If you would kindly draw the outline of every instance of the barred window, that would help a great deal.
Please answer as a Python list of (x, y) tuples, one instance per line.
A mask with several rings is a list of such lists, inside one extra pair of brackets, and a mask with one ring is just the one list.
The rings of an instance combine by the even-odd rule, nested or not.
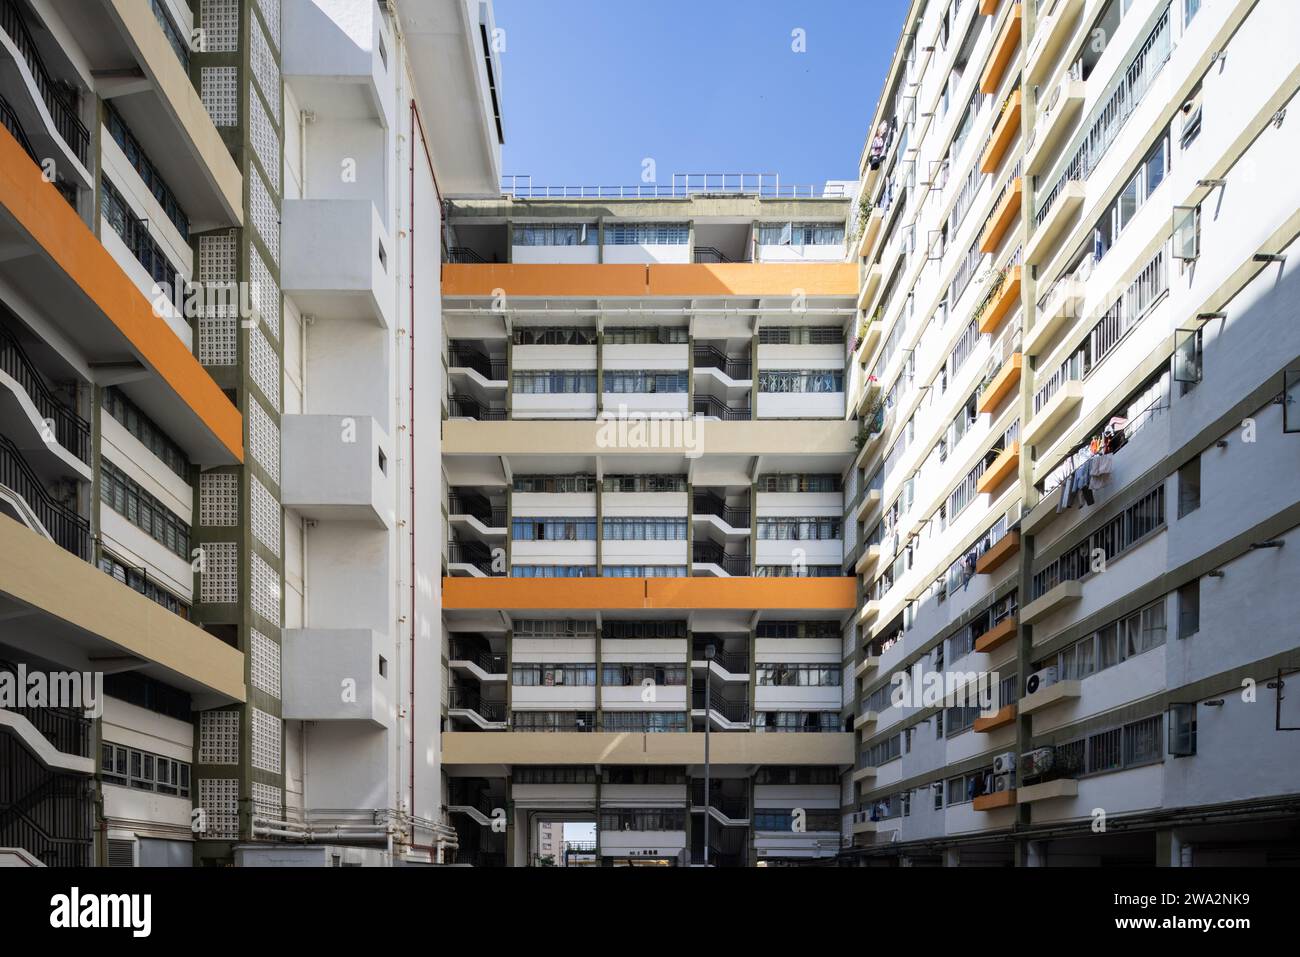
[(836, 687), (842, 685), (841, 670), (839, 665), (766, 663), (759, 663), (757, 667), (757, 684), (761, 686), (820, 687)]
[(594, 475), (584, 474), (572, 475), (515, 475), (512, 485), (514, 492), (549, 493), (585, 493), (594, 492), (596, 488), (596, 480)]
[(516, 541), (566, 541), (595, 540), (596, 532), (596, 519), (592, 517), (525, 518), (512, 519), (512, 538)]
[(756, 637), (763, 638), (791, 639), (806, 638), (820, 638), (839, 639), (841, 630), (840, 624), (833, 620), (809, 620), (787, 621), (773, 620), (759, 622), (756, 628)]
[(175, 442), (168, 436), (115, 386), (104, 388), (102, 395), (102, 408), (122, 425), (170, 469), (187, 482), (191, 481), (192, 466), (187, 456)]
[(768, 540), (828, 540), (842, 538), (842, 519), (833, 517), (759, 517), (758, 522), (758, 531), (759, 539)]
[(595, 224), (579, 223), (575, 224), (534, 224), (513, 227), (513, 244), (520, 246), (569, 246), (592, 245), (597, 244), (598, 230)]
[(1063, 582), (1077, 580), (1090, 572), (1093, 551), (1099, 549), (1108, 562), (1127, 551), (1147, 535), (1165, 525), (1165, 503), (1164, 484), (1159, 484), (1100, 529), (1037, 572), (1033, 577), (1032, 597), (1037, 598)]
[(685, 492), (687, 488), (687, 476), (678, 474), (659, 475), (645, 474), (635, 475), (606, 475), (603, 479), (603, 492)]
[(605, 371), (603, 383), (604, 391), (610, 393), (685, 393), (687, 389), (687, 373), (683, 371)]
[(686, 245), (689, 240), (689, 225), (685, 223), (618, 223), (606, 225), (604, 239), (605, 245)]
[(607, 620), (602, 624), (602, 637), (613, 639), (670, 639), (685, 638), (687, 634), (687, 625), (685, 621), (677, 620), (653, 620), (647, 621)]
[(760, 476), (757, 483), (757, 489), (761, 492), (838, 492), (842, 490), (842, 480), (839, 474), (768, 473)]
[(686, 540), (686, 518), (634, 517), (608, 517), (603, 520), (603, 539), (608, 540)]
[(627, 687), (641, 685), (648, 680), (657, 686), (681, 686), (686, 684), (686, 664), (614, 663), (605, 663), (602, 668), (602, 685), (614, 687)]
[(554, 664), (532, 663), (517, 663), (512, 666), (512, 684), (516, 686), (534, 687), (571, 686), (595, 686), (596, 664), (576, 664), (572, 663)]
[(759, 392), (776, 393), (819, 394), (844, 392), (844, 372), (835, 370), (766, 370), (759, 373)]
[(530, 578), (561, 578), (596, 577), (596, 568), (592, 565), (512, 565), (511, 572), (511, 577)]
[(593, 345), (596, 341), (595, 328), (570, 326), (514, 326), (512, 336), (514, 345)]
[(602, 730), (615, 732), (660, 733), (686, 732), (686, 713), (678, 711), (605, 711), (602, 716)]
[(596, 373), (592, 371), (558, 371), (514, 372), (513, 377), (513, 392), (520, 394), (569, 394), (592, 393), (596, 392)]
[(191, 765), (163, 756), (107, 742), (101, 742), (102, 779), (106, 783), (185, 798), (190, 797)]
[(676, 577), (686, 577), (687, 571), (685, 566), (667, 565), (605, 565), (602, 573), (606, 577), (637, 578)]

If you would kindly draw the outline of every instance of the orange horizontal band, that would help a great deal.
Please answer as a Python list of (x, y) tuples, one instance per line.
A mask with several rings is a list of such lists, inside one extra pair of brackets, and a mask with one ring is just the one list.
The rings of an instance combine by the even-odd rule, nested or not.
[(852, 263), (728, 263), (720, 264), (446, 264), (443, 268), (442, 292), (444, 296), (491, 296), (500, 289), (508, 296), (560, 298), (671, 297), (790, 297), (801, 294), (808, 296), (856, 296), (858, 291), (857, 265)]
[(447, 609), (571, 609), (575, 610), (698, 609), (788, 610), (851, 611), (856, 607), (856, 578), (849, 577), (794, 578), (744, 577), (720, 578), (484, 578), (452, 577), (443, 579), (442, 605)]
[(87, 227), (6, 129), (0, 132), (0, 203), (51, 259), (126, 338), (141, 361), (165, 381), (181, 401), (185, 403), (238, 460), (243, 461), (242, 415), (166, 322), (155, 314), (151, 303)]

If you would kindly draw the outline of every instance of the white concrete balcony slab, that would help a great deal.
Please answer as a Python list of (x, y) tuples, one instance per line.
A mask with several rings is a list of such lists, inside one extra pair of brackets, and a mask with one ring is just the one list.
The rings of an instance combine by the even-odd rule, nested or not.
[(1045, 100), (1042, 112), (1032, 132), (1032, 142), (1027, 148), (1025, 160), (1025, 171), (1031, 175), (1037, 175), (1044, 171), (1056, 157), (1071, 127), (1081, 112), (1086, 92), (1086, 81), (1067, 73)]
[(302, 312), (317, 319), (370, 321), (388, 329), (395, 310), (395, 284), (388, 265), (394, 250), (393, 243), (374, 204), (369, 199), (288, 199), (283, 202), (281, 282), (283, 292), (293, 298)]
[(1082, 597), (1082, 585), (1077, 579), (1060, 583), (1023, 607), (1019, 616), (1022, 623), (1031, 623), (1064, 604), (1077, 601)]
[(284, 42), (282, 72), (285, 83), (290, 86), (303, 109), (313, 111), (319, 120), (346, 120), (371, 119), (388, 128), (391, 124), (394, 107), (389, 92), (392, 88), (388, 63), (391, 45), (379, 4), (357, 3), (347, 0), (283, 0), (282, 17)]
[(285, 629), (282, 647), (283, 717), (289, 720), (345, 720), (360, 721), (384, 727), (391, 726), (395, 704), (390, 675), (395, 664), (393, 642), (386, 636), (369, 629)]
[(1074, 226), (1084, 203), (1087, 185), (1081, 180), (1070, 180), (1062, 185), (1052, 205), (1041, 219), (1035, 218), (1035, 225), (1024, 250), (1024, 262), (1032, 266), (1040, 266), (1051, 260), (1051, 255)]
[(1034, 444), (1052, 428), (1077, 409), (1082, 402), (1084, 390), (1083, 382), (1079, 380), (1069, 380), (1061, 385), (1057, 392), (1037, 411), (1024, 430), (1024, 441), (1029, 444)]
[(393, 461), (390, 439), (376, 421), (368, 416), (324, 415), (299, 415), (285, 415), (282, 420), (282, 500), (285, 506), (316, 520), (362, 522), (384, 528), (392, 527), (394, 511), (393, 486), (388, 473)]
[(1022, 347), (1026, 355), (1037, 356), (1046, 352), (1048, 344), (1055, 338), (1056, 334), (1077, 318), (1084, 299), (1084, 283), (1078, 279), (1067, 278), (1057, 281), (1040, 300), (1033, 326), (1025, 333)]

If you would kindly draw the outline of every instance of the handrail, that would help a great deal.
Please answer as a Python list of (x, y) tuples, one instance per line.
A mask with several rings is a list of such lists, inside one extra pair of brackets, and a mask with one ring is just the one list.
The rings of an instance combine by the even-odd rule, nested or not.
[(487, 260), (471, 248), (463, 246), (454, 246), (448, 248), (448, 262), (452, 263), (471, 264), (486, 264)]
[(448, 564), (470, 564), (489, 576), (498, 574), (492, 569), (491, 554), (487, 547), (477, 542), (471, 542), (449, 541), (448, 546)]
[[(693, 258), (696, 263), (728, 263), (735, 262), (715, 246), (697, 246), (693, 247)], [(701, 258), (702, 253), (705, 258)]]
[[(11, 134), (35, 164), (41, 165), (41, 159), (37, 154), (18, 117), (8, 102), (0, 95), (0, 121)], [(77, 198), (77, 188), (60, 177), (56, 177), (52, 184), (75, 209)]]
[(702, 345), (696, 345), (694, 352), (694, 363), (696, 367), (718, 368), (730, 378), (737, 380), (750, 380), (752, 376), (752, 365), (749, 359), (735, 359), (715, 347)]
[(745, 507), (737, 507), (727, 506), (723, 500), (714, 495), (706, 494), (697, 494), (694, 498), (692, 504), (693, 515), (709, 515), (719, 518), (725, 523), (735, 528), (748, 528), (750, 524), (750, 509)]
[[(7, 707), (27, 719), (59, 752), (84, 757), (90, 757), (90, 733), (93, 719), (86, 717), (82, 709), (74, 707), (39, 706), (35, 707)], [(0, 659), (0, 671), (17, 677), (17, 666), (9, 661)]]
[(89, 130), (76, 114), (75, 108), (64, 98), (47, 69), (36, 44), (16, 3), (12, 0), (0, 0), (0, 26), (19, 50), (29, 69), (60, 136), (73, 151), (82, 164), (86, 164), (89, 141)]
[(450, 367), (469, 368), (477, 372), (485, 378), (492, 381), (504, 381), (507, 377), (507, 362), (493, 358), (485, 352), (468, 346), (452, 345), (449, 349)]
[(848, 194), (842, 183), (781, 185), (779, 175), (772, 173), (673, 173), (671, 184), (646, 183), (629, 186), (603, 185), (575, 185), (533, 186), (531, 174), (507, 174), (502, 177), (501, 189), (504, 194), (520, 198), (577, 199), (604, 198), (684, 198), (698, 194), (739, 195), (794, 199), (847, 198)]
[(745, 576), (749, 574), (749, 564), (750, 558), (749, 554), (739, 555), (728, 554), (723, 546), (710, 542), (697, 542), (693, 545), (692, 556), (692, 561), (698, 563), (711, 563), (719, 566), (730, 575)]
[(467, 417), (482, 421), (500, 421), (508, 418), (505, 408), (495, 408), (483, 405), (471, 396), (462, 394), (454, 394), (449, 398), (450, 414), (454, 417)]
[(505, 720), (503, 705), (484, 700), (481, 694), (471, 689), (454, 685), (449, 688), (448, 710), (465, 710), (475, 712), (489, 722), (501, 722)]
[(710, 416), (726, 420), (747, 420), (751, 418), (751, 411), (750, 406), (732, 407), (714, 397), (697, 395), (694, 399), (693, 410), (695, 416)]
[(24, 389), (43, 419), (54, 421), (56, 440), (84, 463), (91, 464), (90, 424), (56, 397), (46, 384), (16, 338), (10, 330), (0, 324), (0, 370), (11, 376)]
[(499, 674), (504, 675), (506, 671), (506, 656), (475, 648), (463, 641), (454, 640), (450, 643), (449, 654), (449, 660), (456, 661), (468, 661), (476, 665), (489, 674)]
[(58, 545), (87, 562), (91, 562), (91, 539), (89, 521), (67, 505), (53, 498), (12, 441), (0, 434), (0, 482), (22, 496)]

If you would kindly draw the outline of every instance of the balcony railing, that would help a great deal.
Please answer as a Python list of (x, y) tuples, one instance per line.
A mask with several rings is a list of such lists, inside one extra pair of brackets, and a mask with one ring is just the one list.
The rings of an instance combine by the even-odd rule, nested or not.
[(715, 543), (700, 542), (693, 545), (692, 554), (692, 560), (696, 563), (710, 563), (720, 566), (728, 575), (737, 576), (749, 576), (750, 562), (750, 556), (746, 554), (739, 555), (727, 554), (722, 546)]
[(712, 661), (724, 670), (733, 674), (744, 674), (749, 672), (749, 660), (746, 654), (739, 652), (728, 652), (719, 648), (717, 642), (701, 641), (696, 640), (692, 650), (692, 661), (708, 661), (707, 649), (710, 644), (714, 645), (715, 649)]
[[(726, 720), (735, 723), (747, 723), (749, 719), (749, 707), (747, 702), (731, 700), (723, 697), (720, 693), (710, 690), (707, 697), (708, 703), (708, 709), (718, 713)], [(692, 692), (692, 709), (701, 710), (705, 708), (706, 693), (700, 690)]]
[(91, 561), (92, 545), (89, 522), (72, 507), (54, 498), (24, 458), (18, 448), (7, 437), (0, 435), (0, 483), (22, 498), (56, 544), (85, 561)]
[(450, 710), (464, 710), (473, 712), (490, 722), (503, 722), (505, 718), (504, 704), (487, 701), (480, 693), (472, 689), (459, 686), (451, 686), (449, 690), (448, 706)]
[(507, 363), (503, 360), (496, 359), (479, 350), (461, 345), (453, 345), (449, 351), (449, 366), (454, 368), (459, 367), (468, 368), (477, 372), (486, 379), (493, 381), (505, 381), (507, 377)]
[(749, 359), (736, 359), (713, 347), (697, 347), (694, 352), (694, 363), (696, 367), (720, 369), (725, 375), (735, 380), (750, 380), (752, 376), (752, 365)]
[(492, 559), (490, 550), (485, 546), (476, 542), (466, 542), (450, 541), (448, 545), (448, 564), (465, 564), (470, 565), (490, 576), (499, 574), (492, 567)]
[(1090, 368), (1086, 349), (1080, 349), (1064, 361), (1061, 365), (1035, 394), (1033, 407), (1035, 415), (1050, 401), (1066, 382), (1082, 379)]
[(486, 264), (487, 260), (470, 247), (460, 246), (448, 247), (447, 254), (447, 262), (459, 264)]
[(743, 420), (748, 420), (752, 417), (751, 408), (747, 405), (733, 407), (718, 399), (711, 396), (697, 396), (694, 399), (693, 405), (694, 415), (699, 416), (713, 417), (728, 421)]
[(729, 263), (734, 261), (720, 250), (712, 246), (695, 246), (693, 256), (695, 263)]
[(448, 515), (470, 515), (477, 519), (483, 524), (493, 528), (504, 528), (507, 524), (506, 508), (502, 506), (494, 506), (487, 500), (479, 496), (471, 496), (454, 494), (449, 497)]
[(1118, 134), (1152, 85), (1171, 54), (1171, 36), (1168, 5), (1124, 74), (1117, 89), (1095, 113), (1084, 140), (1055, 184), (1039, 204), (1035, 216), (1037, 226), (1044, 222), (1058, 197), (1071, 181), (1086, 181), (1114, 142)]
[(456, 418), (470, 418), (480, 421), (504, 421), (508, 416), (505, 408), (488, 406), (468, 395), (454, 394), (449, 398), (449, 406), (450, 416)]
[[(42, 162), (11, 106), (4, 98), (0, 96), (0, 121), (15, 139), (31, 159), (39, 166)], [(70, 184), (61, 178), (56, 178), (53, 184), (75, 210), (76, 205), (77, 193), (76, 187)]]
[(0, 370), (12, 377), (25, 391), (36, 407), (41, 418), (54, 423), (54, 439), (88, 465), (91, 459), (90, 424), (71, 409), (50, 390), (12, 333), (0, 325)]
[[(749, 816), (748, 802), (743, 796), (722, 794), (717, 786), (711, 785), (708, 797), (708, 806), (720, 811), (724, 816), (734, 819), (742, 819)], [(691, 780), (691, 803), (693, 807), (705, 807), (705, 790), (703, 780)]]
[(695, 495), (692, 505), (694, 515), (709, 515), (719, 518), (726, 524), (736, 528), (749, 528), (751, 523), (751, 512), (749, 508), (727, 506), (723, 500), (713, 495)]
[(456, 661), (467, 661), (476, 665), (486, 673), (496, 675), (504, 675), (506, 671), (506, 656), (501, 654), (495, 654), (477, 647), (469, 642), (454, 640), (450, 642), (449, 655), (449, 660)]
[[(5, 707), (24, 717), (61, 753), (90, 758), (90, 743), (93, 720), (86, 717), (83, 711), (74, 707), (11, 707)], [(16, 682), (18, 674), (17, 666), (12, 662), (0, 660), (0, 672), (9, 674)]]
[(42, 98), (60, 136), (83, 165), (87, 162), (89, 131), (77, 115), (74, 105), (69, 102), (48, 71), (17, 4), (12, 0), (0, 0), (0, 26), (18, 49), (30, 70)]
[(501, 188), (503, 193), (519, 198), (578, 199), (605, 198), (684, 198), (701, 194), (756, 196), (763, 198), (847, 198), (847, 193), (842, 184), (782, 184), (777, 173), (674, 173), (670, 184), (645, 183), (628, 186), (578, 185), (535, 186), (530, 175), (507, 175), (502, 178)]

